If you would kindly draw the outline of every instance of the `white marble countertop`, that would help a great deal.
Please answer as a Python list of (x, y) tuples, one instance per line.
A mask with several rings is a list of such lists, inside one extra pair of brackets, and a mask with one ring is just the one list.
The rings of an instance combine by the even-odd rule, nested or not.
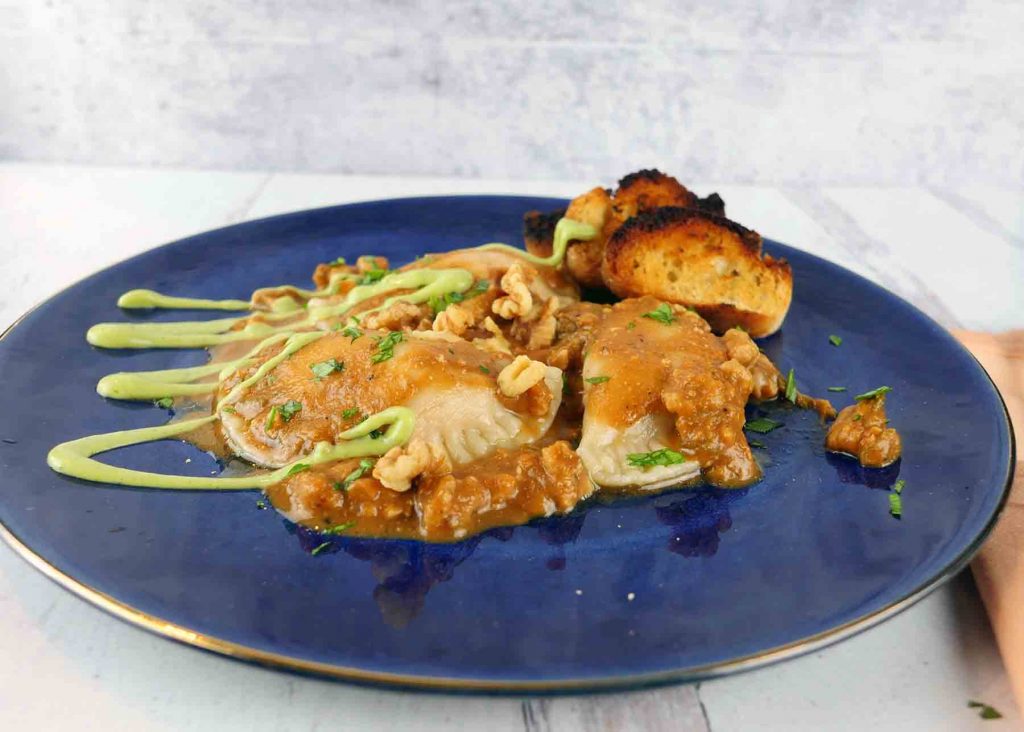
[[(843, 730), (987, 730), (1023, 728), (986, 619), (969, 574), (962, 575), (895, 619), (840, 644), (793, 661), (718, 681), (626, 694), (538, 699), (481, 698), (389, 692), (300, 677), (245, 665), (176, 645), (113, 619), (50, 583), (4, 547), (0, 551), (0, 729), (190, 730), (379, 729), (527, 731), (820, 729)], [(202, 230), (285, 211), (379, 197), (468, 192), (574, 195), (594, 182), (473, 180), (146, 170), (0, 164), (0, 330), (37, 302), (87, 274), (147, 248)], [(776, 188), (693, 183), (696, 191), (718, 190), (728, 203), (731, 216), (766, 235), (832, 259), (901, 294), (946, 325), (997, 330), (1024, 324), (1024, 191), (849, 188)], [(968, 699), (982, 699), (1005, 714), (1003, 721), (983, 722), (965, 705)]]

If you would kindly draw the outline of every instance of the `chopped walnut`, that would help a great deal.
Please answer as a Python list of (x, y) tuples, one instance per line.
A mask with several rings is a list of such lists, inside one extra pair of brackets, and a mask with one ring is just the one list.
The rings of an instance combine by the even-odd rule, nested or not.
[(404, 446), (395, 446), (378, 460), (373, 471), (373, 477), (388, 489), (398, 492), (405, 492), (411, 487), (413, 479), (425, 474), (440, 475), (451, 471), (451, 464), (446, 452), (440, 445), (416, 439)]
[(533, 296), (529, 288), (529, 278), (523, 265), (517, 262), (510, 267), (501, 278), (500, 287), (508, 295), (498, 298), (492, 305), (492, 311), (499, 316), (510, 320), (528, 316), (533, 306)]
[(474, 315), (471, 309), (466, 307), (462, 304), (452, 304), (436, 316), (432, 327), (434, 331), (443, 331), (452, 333), (461, 337), (475, 322)]
[(511, 346), (503, 333), (491, 317), (487, 316), (482, 323), (484, 329), (493, 335), (488, 339), (479, 338), (473, 340), (473, 344), (483, 350), (493, 353), (511, 354)]
[(366, 329), (394, 331), (417, 327), (424, 316), (424, 310), (422, 306), (405, 301), (398, 301), (383, 309), (370, 313), (363, 318), (362, 324)]
[(750, 395), (757, 400), (770, 400), (778, 396), (782, 377), (777, 368), (772, 363), (759, 349), (747, 333), (736, 328), (727, 331), (721, 338), (729, 357), (743, 365), (750, 373), (752, 384)]
[(526, 356), (520, 354), (509, 365), (502, 369), (498, 376), (498, 384), (501, 391), (506, 397), (517, 397), (544, 379), (547, 367), (544, 363), (532, 360)]
[(551, 345), (554, 341), (557, 329), (557, 321), (556, 314), (559, 309), (559, 304), (557, 298), (551, 298), (545, 304), (538, 321), (531, 330), (527, 347), (531, 349), (545, 348)]

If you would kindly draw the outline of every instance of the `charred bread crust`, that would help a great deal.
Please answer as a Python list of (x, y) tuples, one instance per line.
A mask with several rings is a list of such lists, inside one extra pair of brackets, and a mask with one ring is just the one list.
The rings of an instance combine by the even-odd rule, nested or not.
[(601, 275), (607, 286), (620, 298), (648, 295), (695, 308), (718, 333), (739, 325), (756, 337), (766, 336), (778, 329), (788, 310), (792, 295), (792, 272), (787, 262), (762, 254), (761, 235), (723, 217), (697, 208), (663, 207), (640, 213), (618, 228), (606, 243)]
[(619, 240), (619, 246), (636, 232), (648, 234), (691, 220), (702, 220), (714, 225), (721, 226), (728, 229), (737, 236), (744, 246), (754, 254), (760, 256), (762, 241), (758, 233), (722, 216), (699, 209), (666, 206), (644, 211), (624, 223), (609, 239), (609, 246), (613, 246), (615, 241)]
[(548, 212), (530, 211), (524, 214), (523, 227), (524, 242), (528, 251), (538, 256), (550, 256), (552, 251), (554, 231), (559, 220), (565, 216), (566, 208)]
[(706, 197), (697, 199), (696, 208), (724, 217), (725, 215), (725, 202), (716, 191)]

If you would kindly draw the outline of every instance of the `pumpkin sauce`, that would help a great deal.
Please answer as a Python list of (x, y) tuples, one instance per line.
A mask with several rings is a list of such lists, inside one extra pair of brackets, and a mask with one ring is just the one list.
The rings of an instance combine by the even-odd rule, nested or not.
[[(152, 400), (179, 413), (171, 424), (89, 436), (55, 446), (47, 459), (53, 470), (85, 480), (177, 490), (263, 490), (276, 509), (290, 520), (321, 534), (452, 542), (495, 528), (571, 512), (593, 495), (635, 494), (705, 482), (725, 489), (749, 486), (763, 475), (744, 434), (746, 404), (783, 397), (830, 420), (836, 413), (828, 401), (797, 393), (746, 332), (736, 328), (717, 336), (697, 312), (647, 296), (622, 300), (612, 305), (582, 301), (579, 287), (561, 266), (569, 241), (587, 241), (599, 233), (592, 226), (563, 217), (556, 227), (550, 256), (540, 257), (499, 243), (425, 256), (395, 271), (380, 257), (360, 257), (353, 266), (341, 259), (316, 267), (313, 290), (283, 284), (259, 289), (246, 301), (178, 298), (134, 289), (118, 300), (122, 308), (176, 308), (249, 311), (248, 315), (204, 321), (103, 323), (87, 332), (89, 343), (102, 348), (210, 348), (210, 363), (181, 369), (109, 374), (96, 387), (105, 398)], [(885, 418), (883, 393), (843, 409), (827, 434), (827, 449), (856, 456), (864, 466), (883, 467), (900, 457), (900, 440)], [(232, 465), (224, 476), (184, 476), (140, 472), (103, 463), (91, 457), (115, 448), (168, 438), (185, 439)]]

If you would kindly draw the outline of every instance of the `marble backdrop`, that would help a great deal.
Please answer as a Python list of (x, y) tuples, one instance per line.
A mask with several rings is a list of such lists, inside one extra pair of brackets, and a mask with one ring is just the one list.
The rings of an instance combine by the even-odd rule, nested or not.
[(1020, 0), (926, 0), (887, 2), (868, 0), (579, 3), (394, 0), (372, 3), (323, 0), (0, 0), (0, 159), (201, 168), (608, 180), (624, 170), (655, 163), (688, 180), (801, 185), (830, 184), (1024, 187), (1024, 5)]

